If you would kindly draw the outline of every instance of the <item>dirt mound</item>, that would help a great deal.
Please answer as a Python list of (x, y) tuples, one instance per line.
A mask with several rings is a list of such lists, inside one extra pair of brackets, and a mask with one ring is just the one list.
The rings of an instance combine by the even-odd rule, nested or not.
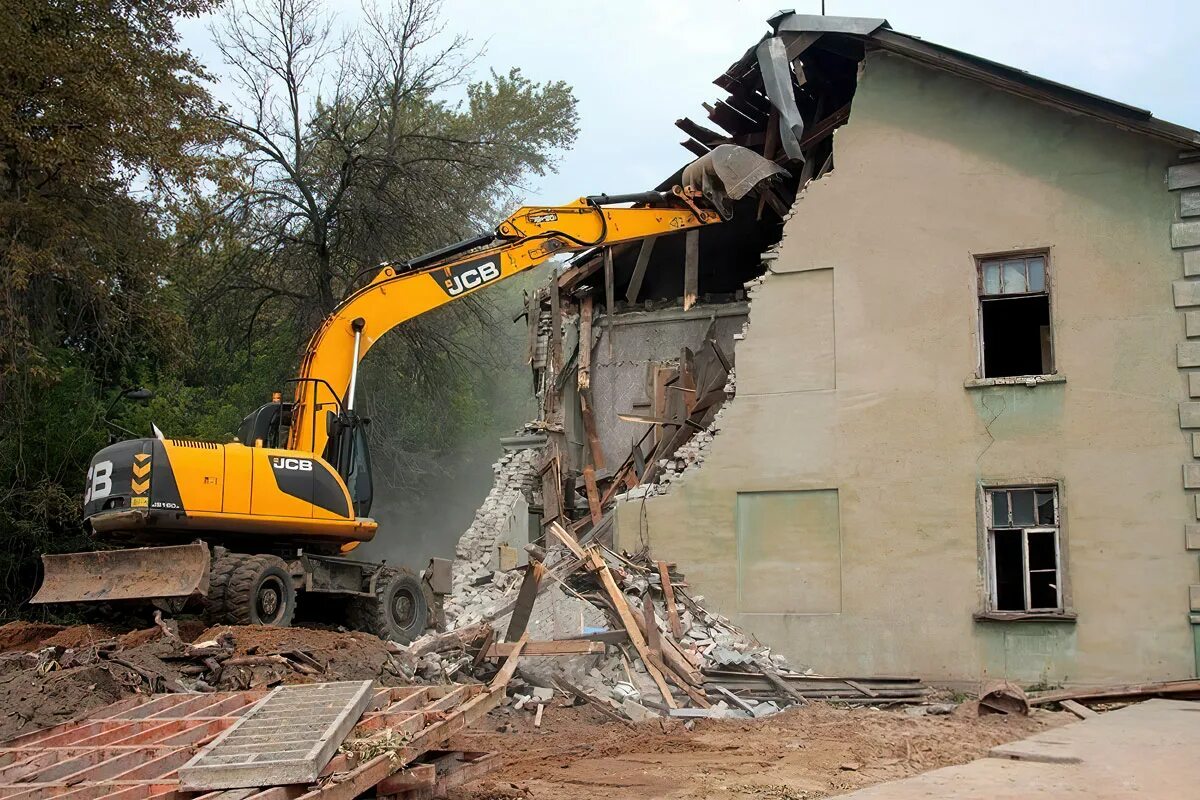
[(480, 800), (499, 797), (550, 798), (577, 795), (580, 787), (602, 787), (607, 800), (638, 800), (654, 796), (697, 800), (712, 797), (818, 798), (971, 760), (995, 746), (1074, 719), (1067, 714), (1037, 711), (1032, 717), (955, 715), (914, 717), (902, 711), (840, 708), (817, 702), (758, 721), (697, 720), (691, 731), (678, 720), (658, 720), (626, 726), (603, 720), (587, 707), (547, 706), (540, 729), (533, 728), (531, 714), (506, 708), (495, 711), (469, 737), (472, 748), (500, 753), (501, 766), (489, 775), (450, 794), (459, 800)]
[(115, 639), (120, 633), (117, 629), (102, 625), (78, 625), (65, 628), (53, 635), (43, 640), (39, 646), (44, 647), (58, 646), (67, 649), (78, 649), (95, 645), (102, 642)]
[(179, 626), (182, 636), (173, 636), (156, 627), (122, 633), (104, 626), (79, 625), (66, 628), (22, 622), (0, 626), (0, 643), (7, 652), (0, 660), (0, 738), (62, 722), (91, 709), (137, 693), (264, 689), (281, 684), (342, 680), (377, 680), (388, 686), (408, 683), (385, 642), (369, 634), (298, 628), (269, 628), (254, 626), (219, 626), (200, 631)]
[(362, 680), (379, 677), (389, 661), (389, 652), (385, 643), (377, 637), (361, 632), (342, 632), (303, 628), (274, 628), (258, 626), (217, 626), (200, 633), (194, 641), (194, 645), (215, 641), (226, 635), (232, 638), (234, 656), (275, 655), (298, 651), (308, 654), (323, 665), (328, 674), (338, 676), (321, 679)]
[(39, 648), (42, 641), (55, 635), (64, 630), (63, 626), (41, 623), (16, 620), (0, 626), (0, 652), (20, 652)]

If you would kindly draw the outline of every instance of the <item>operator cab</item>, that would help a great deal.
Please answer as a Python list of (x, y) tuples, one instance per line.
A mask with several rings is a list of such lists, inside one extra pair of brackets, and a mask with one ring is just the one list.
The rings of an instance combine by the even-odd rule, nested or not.
[(248, 447), (282, 448), (287, 446), (287, 430), (290, 426), (292, 403), (284, 403), (279, 400), (277, 395), (275, 400), (262, 406), (244, 418), (238, 430), (237, 440)]
[[(366, 433), (370, 420), (350, 413), (329, 413), (327, 418), (329, 435), (323, 457), (338, 473), (346, 484), (357, 517), (368, 517), (373, 499), (373, 487), (368, 439)], [(287, 448), (293, 404), (289, 402), (281, 402), (277, 395), (273, 401), (260, 407), (243, 419), (238, 431), (237, 440), (247, 447)]]

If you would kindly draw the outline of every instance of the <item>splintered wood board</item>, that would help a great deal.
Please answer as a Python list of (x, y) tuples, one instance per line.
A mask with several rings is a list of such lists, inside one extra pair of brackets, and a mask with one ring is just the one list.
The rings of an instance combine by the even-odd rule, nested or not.
[(344, 739), (352, 730), (371, 700), (373, 681), (352, 681), (282, 686), (274, 689), (243, 717), (178, 770), (183, 790), (202, 790), (244, 788), (312, 783), (334, 755)]

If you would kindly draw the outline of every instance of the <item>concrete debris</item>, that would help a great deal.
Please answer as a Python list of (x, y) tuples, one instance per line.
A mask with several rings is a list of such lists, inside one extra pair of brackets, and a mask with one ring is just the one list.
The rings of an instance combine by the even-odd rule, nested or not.
[[(493, 466), (495, 480), (491, 490), (478, 510), (471, 525), (459, 540), (452, 572), (452, 595), (446, 598), (444, 607), (449, 628), (459, 628), (481, 621), (494, 611), (506, 594), (520, 580), (521, 574), (515, 570), (501, 571), (493, 568), (499, 546), (509, 546), (505, 538), (518, 533), (513, 528), (519, 526), (520, 540), (527, 540), (527, 499), (537, 482), (537, 468), (540, 452), (536, 447), (505, 452)], [(524, 554), (523, 548), (513, 548)]]

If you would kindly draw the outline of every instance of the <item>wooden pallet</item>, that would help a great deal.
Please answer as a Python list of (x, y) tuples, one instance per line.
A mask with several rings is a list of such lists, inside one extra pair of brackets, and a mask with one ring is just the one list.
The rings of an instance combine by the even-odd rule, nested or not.
[[(46, 798), (147, 800), (351, 800), (438, 748), (500, 703), (510, 672), (502, 671), (501, 680), (489, 686), (457, 685), (377, 688), (352, 735), (367, 752), (379, 740), (402, 741), (403, 745), (361, 761), (343, 752), (334, 757), (315, 784), (235, 789), (199, 794), (182, 791), (177, 770), (207, 744), (228, 729), (267, 694), (267, 690), (202, 694), (171, 694), (134, 697), (91, 712), (86, 718), (0, 742), (0, 800), (42, 800)], [(459, 759), (464, 767), (472, 766), (469, 760)], [(450, 754), (438, 752), (437, 758), (444, 759)]]

